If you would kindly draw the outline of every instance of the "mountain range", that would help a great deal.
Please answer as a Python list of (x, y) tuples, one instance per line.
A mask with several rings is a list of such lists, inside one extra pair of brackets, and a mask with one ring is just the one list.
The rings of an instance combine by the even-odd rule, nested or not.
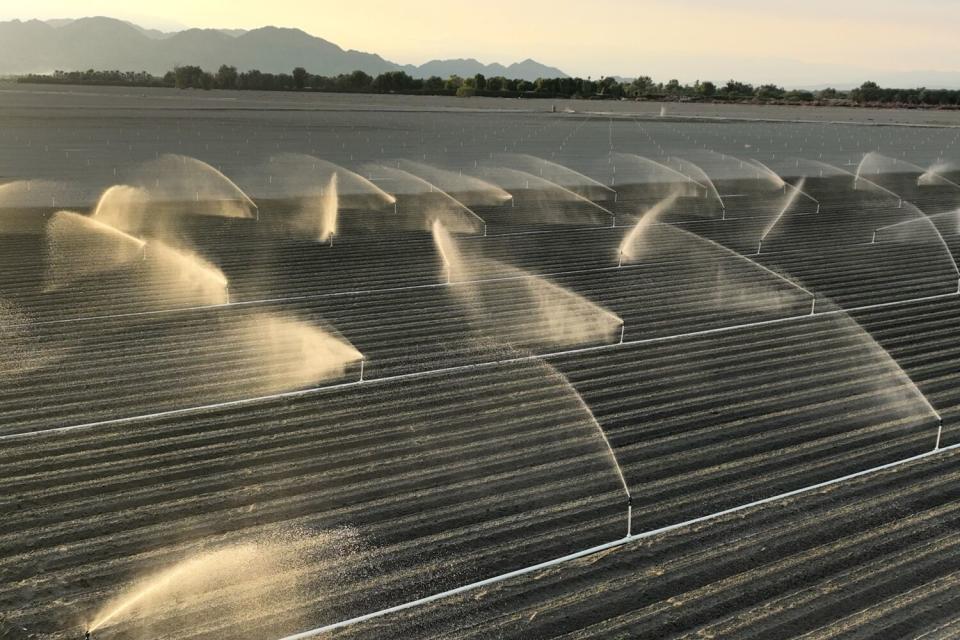
[(289, 72), (298, 65), (317, 75), (334, 75), (361, 70), (373, 75), (389, 71), (402, 70), (415, 77), (483, 74), (533, 80), (539, 77), (566, 77), (563, 72), (530, 59), (508, 65), (494, 64), (485, 65), (473, 59), (434, 60), (421, 65), (399, 65), (376, 54), (344, 49), (331, 42), (294, 28), (265, 27), (251, 30), (197, 29), (169, 32), (147, 29), (125, 21), (104, 17), (91, 17), (82, 19), (12, 21), (0, 22), (0, 75), (9, 75), (93, 69), (100, 70), (145, 71), (159, 75), (179, 65), (197, 65), (214, 72), (222, 64), (234, 65), (240, 70), (258, 69), (265, 72)]

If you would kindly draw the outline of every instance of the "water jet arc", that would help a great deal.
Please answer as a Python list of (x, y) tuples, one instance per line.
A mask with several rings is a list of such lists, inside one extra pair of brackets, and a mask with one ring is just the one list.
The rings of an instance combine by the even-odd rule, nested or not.
[(507, 167), (488, 167), (489, 174), (499, 174), (502, 180), (505, 175), (517, 183), (508, 188), (530, 188), (529, 184), (536, 184), (548, 189), (559, 191), (573, 200), (587, 204), (611, 218), (611, 227), (615, 226), (616, 220), (616, 214), (592, 200), (562, 185), (542, 177), (520, 170)]
[(939, 168), (944, 167), (944, 165), (935, 164), (923, 171), (923, 172), (917, 179), (918, 186), (931, 185), (940, 182), (946, 184), (955, 188), (960, 189), (960, 184), (947, 178), (938, 171)]
[[(368, 195), (383, 201), (384, 204), (396, 204), (396, 198), (382, 189), (364, 176), (341, 165), (307, 154), (285, 153), (270, 158), (270, 164), (278, 164), (291, 163), (295, 169), (314, 171), (321, 170), (326, 174), (340, 174), (339, 190), (341, 195), (347, 196)], [(351, 191), (349, 181), (364, 190), (359, 192)], [(324, 179), (329, 180), (329, 176)]]
[(504, 203), (514, 198), (509, 192), (491, 183), (476, 177), (457, 173), (422, 163), (404, 159), (397, 161), (396, 167), (421, 177), (448, 193), (457, 193), (457, 199), (465, 204), (476, 205), (492, 205)]
[(851, 177), (854, 178), (853, 189), (857, 191), (857, 182), (862, 181), (876, 189), (893, 197), (898, 199), (898, 209), (903, 205), (903, 197), (887, 188), (859, 175), (846, 170), (831, 164), (816, 160), (807, 160), (807, 161)]
[(918, 222), (926, 223), (933, 231), (940, 242), (947, 255), (950, 257), (954, 272), (958, 280), (958, 285), (957, 292), (960, 293), (960, 269), (954, 256), (941, 232), (934, 223), (932, 218), (945, 215), (958, 215), (958, 211), (952, 211), (928, 216), (924, 212), (914, 205), (908, 202), (908, 207), (913, 209), (918, 214), (915, 218), (897, 223), (880, 227), (874, 230), (871, 244), (875, 244), (879, 232), (893, 228), (899, 227)]
[[(905, 160), (889, 157), (874, 151), (872, 151), (865, 154), (858, 165), (855, 176), (859, 179), (861, 178), (864, 168), (867, 163), (875, 160), (880, 161), (885, 161), (890, 165), (903, 165), (917, 173), (922, 174), (918, 178), (918, 185), (921, 178), (928, 173), (928, 170), (913, 163)], [(875, 173), (880, 174), (879, 170)]]
[[(720, 250), (726, 254), (745, 261), (753, 267), (758, 268), (798, 290), (811, 297), (813, 303), (815, 304), (816, 296), (814, 293), (783, 275), (758, 262), (723, 245), (711, 239), (692, 232), (677, 226), (671, 225), (671, 228), (694, 238), (700, 241), (706, 242)], [(813, 307), (810, 312), (813, 313)]]
[(431, 192), (435, 192), (446, 198), (458, 208), (467, 213), (473, 218), (480, 223), (483, 237), (487, 235), (487, 225), (484, 219), (477, 214), (469, 207), (442, 189), (441, 189), (429, 181), (417, 175), (398, 168), (381, 165), (378, 167), (388, 174), (393, 174), (400, 178), (413, 181), (425, 187)]
[(671, 174), (682, 178), (684, 182), (689, 182), (703, 189), (707, 193), (709, 188), (704, 184), (694, 179), (689, 175), (667, 165), (637, 154), (617, 152), (611, 155), (627, 162), (641, 163), (651, 165), (657, 169), (663, 170)]
[(699, 175), (703, 180), (719, 203), (722, 211), (722, 219), (725, 219), (725, 204), (715, 185), (707, 173), (697, 165), (692, 162), (671, 155), (667, 160), (677, 162), (679, 166), (677, 170), (687, 175), (683, 170), (683, 164), (688, 165), (697, 171)]
[(789, 187), (816, 204), (816, 213), (820, 213), (820, 203), (818, 199), (794, 185), (785, 180), (768, 166), (760, 161), (752, 158), (747, 160), (747, 162), (766, 172), (769, 176), (777, 182), (778, 186), (785, 188)]
[[(762, 243), (767, 236), (775, 227), (794, 203), (798, 195), (803, 192), (800, 188), (796, 188), (778, 213), (765, 228), (759, 239), (756, 255), (761, 254)], [(798, 185), (803, 185), (805, 180), (802, 177)], [(819, 203), (818, 208), (819, 211)]]
[[(219, 182), (233, 197), (224, 200), (238, 200), (251, 209), (258, 217), (259, 209), (255, 202), (230, 178), (213, 166), (199, 159), (179, 154), (163, 154), (156, 159), (145, 163), (141, 168), (140, 179), (142, 187), (151, 193), (151, 182), (148, 178), (152, 178), (153, 188), (159, 188), (160, 180), (156, 175), (164, 176), (169, 173), (173, 167), (182, 167), (180, 177), (188, 179), (195, 179), (199, 176), (207, 177), (215, 181), (207, 185)], [(186, 201), (191, 194), (196, 201), (200, 201), (200, 194), (197, 190), (193, 194), (183, 192), (184, 186), (180, 185), (179, 191), (172, 194), (163, 194), (172, 199)], [(235, 216), (231, 214), (226, 217), (252, 217), (248, 211), (247, 215)], [(155, 169), (158, 173), (149, 173), (150, 169)]]
[[(527, 154), (509, 153), (511, 154), (495, 154), (493, 158), (499, 160), (508, 167), (532, 173), (531, 169), (540, 168), (540, 176), (555, 184), (556, 184), (576, 193), (575, 186), (582, 185), (603, 190), (616, 196), (616, 190), (580, 172), (555, 162)], [(550, 176), (544, 176), (544, 167), (550, 171)], [(564, 176), (571, 178), (568, 185), (563, 179)]]
[(638, 255), (632, 250), (636, 242), (646, 231), (649, 227), (657, 221), (662, 214), (671, 208), (678, 198), (679, 194), (673, 193), (662, 200), (646, 211), (637, 222), (624, 237), (619, 246), (618, 251), (618, 268), (622, 268), (623, 258), (626, 256), (629, 261), (637, 259)]

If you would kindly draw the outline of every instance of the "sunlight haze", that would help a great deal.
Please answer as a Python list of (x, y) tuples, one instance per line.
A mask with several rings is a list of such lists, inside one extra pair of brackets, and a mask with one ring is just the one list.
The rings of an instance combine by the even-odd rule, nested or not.
[(841, 3), (812, 0), (802, 4), (737, 0), (720, 4), (699, 0), (680, 0), (675, 2), (602, 0), (589, 4), (564, 0), (518, 2), (491, 0), (476, 8), (460, 3), (417, 0), (401, 3), (370, 0), (333, 4), (280, 0), (269, 2), (239, 0), (230, 4), (198, 0), (173, 0), (139, 3), (135, 9), (121, 0), (97, 0), (81, 3), (63, 0), (42, 0), (18, 7), (0, 7), (0, 20), (72, 18), (101, 14), (128, 20), (150, 29), (173, 30), (195, 27), (251, 29), (267, 25), (298, 28), (346, 48), (372, 52), (402, 64), (420, 64), (431, 59), (473, 57), (485, 62), (509, 63), (530, 57), (578, 76), (622, 75), (627, 77), (643, 74), (662, 80), (675, 77), (687, 83), (699, 78), (722, 80), (730, 77), (757, 82), (769, 81), (798, 85), (865, 78), (870, 72), (959, 71), (960, 44), (954, 30), (960, 19), (960, 4), (941, 0), (854, 2)]

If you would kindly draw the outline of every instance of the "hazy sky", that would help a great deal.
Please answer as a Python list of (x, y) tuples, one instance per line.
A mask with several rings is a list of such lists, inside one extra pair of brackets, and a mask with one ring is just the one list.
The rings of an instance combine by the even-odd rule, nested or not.
[(297, 0), (142, 0), (133, 4), (127, 0), (1, 0), (0, 19), (52, 18), (108, 15), (167, 30), (189, 27), (253, 28), (269, 24), (299, 28), (348, 48), (374, 52), (398, 63), (421, 63), (433, 58), (474, 57), (484, 62), (512, 62), (529, 56), (575, 75), (650, 75), (659, 80), (725, 79), (732, 77), (753, 82), (771, 80), (791, 84), (815, 83), (827, 78), (866, 79), (864, 74), (920, 70), (960, 71), (960, 0), (805, 0), (801, 2), (773, 0), (493, 0), (471, 3), (455, 0), (356, 0), (334, 2)]

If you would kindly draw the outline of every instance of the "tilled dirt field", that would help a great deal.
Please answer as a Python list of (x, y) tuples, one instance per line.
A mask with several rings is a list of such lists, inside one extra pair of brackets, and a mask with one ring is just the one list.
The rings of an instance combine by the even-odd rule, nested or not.
[[(338, 622), (635, 535), (614, 548), (340, 630), (349, 637), (789, 637), (956, 635), (952, 523), (956, 454), (947, 448), (960, 443), (958, 240), (957, 129), (832, 123), (661, 118), (617, 106), (605, 114), (451, 109), (450, 101), (310, 105), (260, 102), (234, 106), (170, 91), (163, 100), (77, 91), (33, 114), (29, 106), (49, 96), (27, 91), (0, 105), (0, 178), (60, 181), (28, 202), (0, 201), (0, 214), (18, 222), (0, 235), (0, 296), (4, 304), (0, 401), (0, 631), (12, 638), (79, 638), (103, 605), (129, 585), (204, 552), (257, 540), (309, 539), (313, 549), (257, 580), (268, 606), (229, 601), (231, 587), (263, 570), (252, 566), (221, 583), (160, 598), (152, 610), (112, 618), (93, 634), (98, 638), (274, 638)], [(191, 154), (221, 169), (259, 202), (256, 219), (181, 215), (176, 222), (180, 241), (222, 272), (229, 285), (229, 304), (208, 304), (174, 272), (159, 278), (149, 239), (142, 258), (51, 290), (45, 223), (62, 206), (86, 213), (102, 189), (133, 174), (135, 164), (167, 152)], [(506, 203), (473, 207), (486, 233), (454, 235), (471, 277), (451, 278), (425, 224), (440, 198), (434, 188), (397, 192), (395, 207), (343, 206), (333, 246), (291, 235), (286, 219), (297, 200), (276, 185), (268, 157), (284, 152), (311, 153), (355, 169), (404, 157), (467, 175), (530, 153), (545, 162)], [(349, 341), (363, 356), (327, 378), (278, 387), (275, 368), (298, 365), (296, 353), (263, 367), (268, 337), (244, 338), (270, 314), (283, 314)], [(561, 343), (537, 328), (560, 311), (536, 275), (623, 321), (617, 332)], [(683, 192), (668, 211), (625, 250), (633, 226), (671, 190)], [(917, 456), (928, 457), (810, 491), (805, 488)], [(795, 490), (802, 493), (715, 518), (711, 515)], [(647, 537), (643, 533), (700, 518), (708, 520)], [(938, 180), (918, 180), (929, 165), (941, 167)]]

